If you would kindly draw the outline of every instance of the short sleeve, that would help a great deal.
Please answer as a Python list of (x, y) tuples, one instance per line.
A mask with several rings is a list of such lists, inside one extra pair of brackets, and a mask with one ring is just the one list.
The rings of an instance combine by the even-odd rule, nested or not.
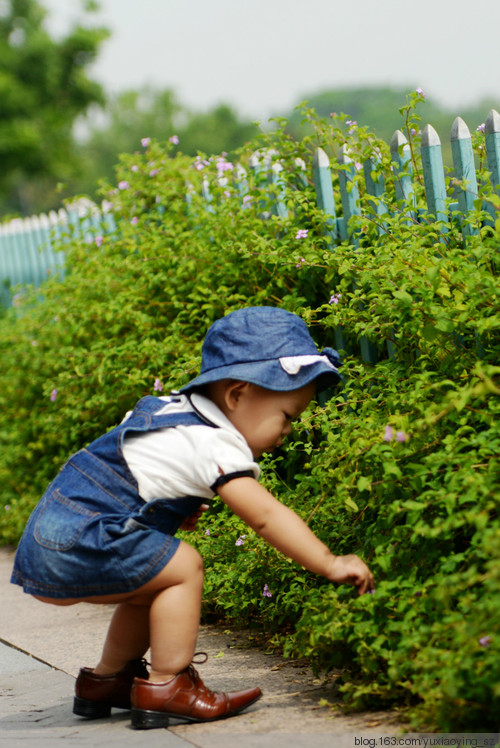
[(213, 429), (211, 434), (205, 433), (203, 448), (200, 452), (199, 458), (196, 462), (196, 475), (200, 484), (208, 485), (214, 494), (219, 486), (235, 478), (242, 477), (252, 477), (256, 479), (260, 478), (260, 468), (254, 460), (248, 445), (238, 436), (232, 432), (228, 432), (223, 429)]
[(123, 449), (124, 458), (137, 482), (140, 496), (146, 501), (159, 498), (179, 498), (185, 496), (195, 496), (208, 499), (213, 497), (219, 484), (241, 476), (260, 477), (260, 470), (244, 438), (236, 431), (202, 425), (194, 425), (161, 429), (128, 437), (125, 441)]

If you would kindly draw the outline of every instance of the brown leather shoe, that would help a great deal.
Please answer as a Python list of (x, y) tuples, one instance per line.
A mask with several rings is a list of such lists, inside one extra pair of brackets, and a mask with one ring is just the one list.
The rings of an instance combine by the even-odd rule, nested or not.
[(79, 673), (76, 684), (73, 712), (78, 715), (92, 719), (110, 716), (111, 707), (123, 709), (131, 709), (130, 693), (134, 677), (139, 677), (146, 680), (148, 676), (145, 660), (138, 659), (129, 662), (122, 670), (114, 674), (106, 675), (95, 674), (91, 668), (82, 668)]
[(169, 681), (164, 683), (158, 683), (135, 678), (132, 688), (132, 709), (131, 714), (132, 726), (137, 729), (144, 729), (168, 726), (170, 717), (183, 719), (192, 722), (211, 721), (235, 715), (259, 699), (262, 695), (261, 688), (254, 688), (228, 693), (213, 692), (205, 686), (195, 668), (191, 665)]

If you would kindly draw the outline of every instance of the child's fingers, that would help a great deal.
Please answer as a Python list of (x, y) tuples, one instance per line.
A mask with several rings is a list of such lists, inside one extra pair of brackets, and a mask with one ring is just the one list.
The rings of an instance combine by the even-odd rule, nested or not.
[(204, 512), (211, 508), (206, 504), (202, 504), (196, 512), (189, 516), (185, 518), (181, 526), (181, 530), (191, 530), (195, 529), (198, 521)]
[(374, 580), (372, 575), (370, 574), (368, 578), (361, 580), (361, 582), (356, 585), (358, 589), (358, 594), (361, 595), (368, 593), (374, 593)]
[(334, 578), (331, 580), (340, 583), (346, 583), (357, 587), (359, 596), (374, 589), (374, 578), (366, 564), (357, 556), (352, 554), (347, 556), (337, 556), (334, 563)]

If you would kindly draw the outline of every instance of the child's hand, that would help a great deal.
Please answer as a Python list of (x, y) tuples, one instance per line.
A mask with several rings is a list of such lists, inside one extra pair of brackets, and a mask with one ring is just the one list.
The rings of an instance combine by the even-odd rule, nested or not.
[(181, 530), (190, 531), (194, 530), (199, 520), (203, 513), (209, 509), (209, 505), (205, 504), (202, 504), (197, 511), (193, 514), (185, 518), (183, 522), (180, 527)]
[(328, 577), (331, 581), (339, 584), (344, 583), (350, 584), (358, 588), (358, 594), (361, 595), (367, 592), (372, 593), (374, 590), (374, 578), (366, 564), (357, 556), (353, 554), (342, 556), (336, 556), (333, 561), (331, 567)]

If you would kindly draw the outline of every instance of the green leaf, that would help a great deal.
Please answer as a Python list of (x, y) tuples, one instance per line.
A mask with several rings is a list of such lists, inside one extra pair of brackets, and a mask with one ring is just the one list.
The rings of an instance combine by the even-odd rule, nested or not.
[(344, 499), (344, 503), (347, 508), (354, 512), (358, 512), (359, 508), (355, 501), (350, 497), (349, 496)]
[(411, 295), (407, 292), (404, 290), (397, 290), (392, 292), (392, 295), (396, 298), (402, 301), (407, 304), (413, 304), (413, 299)]
[(428, 323), (422, 329), (422, 334), (425, 339), (431, 342), (439, 336), (439, 332), (437, 328), (432, 324)]
[(357, 487), (359, 491), (365, 491), (363, 490), (371, 491), (372, 478), (365, 476), (360, 476), (357, 482)]
[(412, 511), (421, 511), (426, 508), (426, 505), (420, 502), (419, 502), (412, 500), (406, 500), (400, 504), (401, 507)]

